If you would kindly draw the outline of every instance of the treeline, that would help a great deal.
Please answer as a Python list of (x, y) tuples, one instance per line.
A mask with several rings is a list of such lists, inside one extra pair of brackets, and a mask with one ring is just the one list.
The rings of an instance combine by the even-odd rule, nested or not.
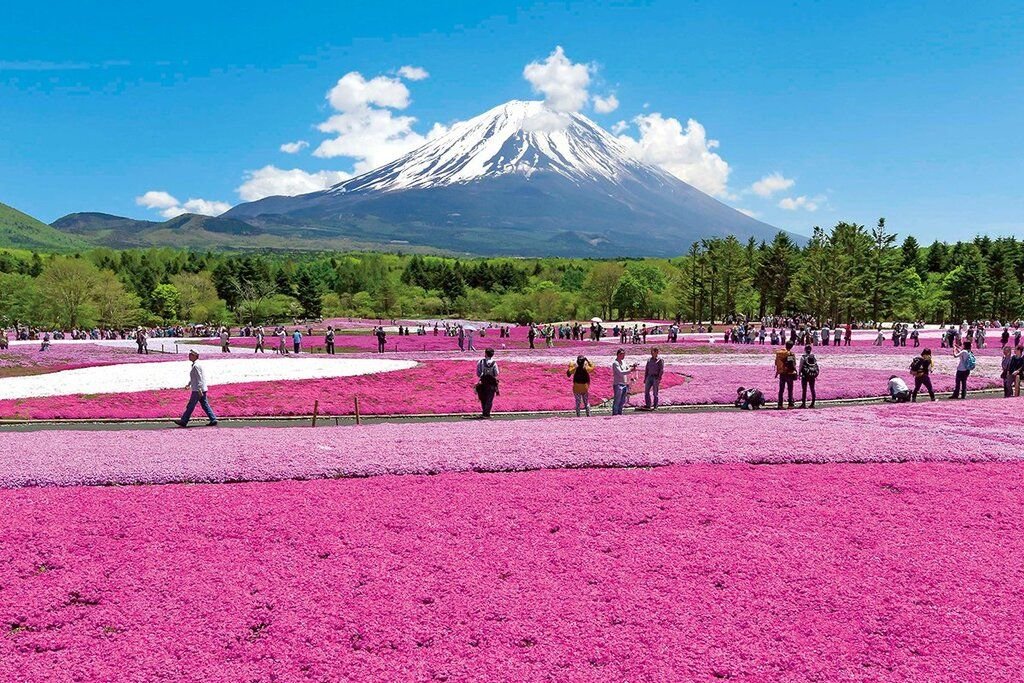
[(709, 321), (736, 314), (759, 318), (767, 314), (808, 313), (837, 321), (876, 320), (1016, 318), (1024, 314), (1024, 244), (1015, 239), (979, 237), (969, 242), (920, 244), (911, 236), (899, 242), (881, 219), (874, 228), (841, 222), (829, 230), (816, 229), (808, 243), (800, 247), (782, 232), (772, 242), (741, 242), (734, 237), (702, 240), (689, 246), (678, 258), (626, 260), (467, 258), (376, 253), (265, 254), (201, 253), (170, 249), (116, 251), (101, 248), (68, 257), (12, 251), (0, 252), (0, 320), (2, 324), (69, 328), (114, 327), (201, 322), (215, 324), (260, 322), (328, 316), (396, 318), (457, 316), (523, 322), (570, 319), (646, 317)]

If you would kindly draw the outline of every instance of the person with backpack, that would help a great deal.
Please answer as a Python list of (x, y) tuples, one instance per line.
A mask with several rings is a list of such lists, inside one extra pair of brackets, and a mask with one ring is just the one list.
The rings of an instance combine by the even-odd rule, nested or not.
[(499, 386), (498, 382), (499, 370), (497, 363), (493, 360), (494, 348), (487, 348), (483, 359), (478, 362), (476, 370), (478, 381), (476, 385), (476, 391), (481, 404), (482, 418), (490, 419), (494, 398), (499, 392)]
[[(644, 382), (645, 394), (645, 410), (657, 410), (659, 403), (659, 389), (664, 371), (664, 359), (659, 359), (659, 349), (655, 347), (651, 349), (651, 357), (646, 361)], [(652, 402), (652, 393), (653, 395), (653, 405)]]
[(595, 366), (583, 355), (577, 357), (576, 361), (569, 366), (566, 376), (571, 378), (573, 382), (573, 392), (575, 403), (576, 416), (581, 417), (581, 406), (585, 411), (586, 416), (590, 417), (589, 392), (591, 376)]
[(325, 337), (326, 353), (330, 355), (335, 355), (335, 332), (332, 326), (328, 326)]
[(793, 341), (787, 341), (784, 348), (777, 351), (775, 355), (775, 362), (776, 376), (779, 380), (777, 409), (782, 409), (784, 392), (788, 390), (788, 408), (791, 409), (795, 406), (793, 394), (795, 378), (799, 375), (797, 360), (792, 351), (794, 345)]
[(976, 358), (971, 350), (971, 341), (964, 341), (962, 347), (954, 341), (953, 356), (958, 359), (958, 365), (955, 377), (954, 391), (951, 397), (953, 399), (966, 399), (968, 377), (976, 365)]
[(804, 351), (804, 355), (800, 358), (799, 365), (799, 375), (801, 379), (801, 397), (802, 395), (801, 409), (807, 408), (807, 393), (809, 387), (811, 398), (810, 408), (814, 410), (816, 398), (815, 384), (820, 368), (813, 353), (811, 345), (806, 345)]
[(925, 348), (912, 362), (910, 366), (910, 370), (915, 379), (914, 388), (912, 394), (912, 401), (916, 402), (921, 387), (925, 387), (928, 391), (931, 402), (936, 400), (930, 376), (931, 369), (933, 364), (932, 355), (930, 349)]
[(742, 410), (759, 410), (766, 402), (763, 394), (759, 389), (753, 388), (747, 389), (741, 386), (737, 390), (737, 397), (734, 405)]

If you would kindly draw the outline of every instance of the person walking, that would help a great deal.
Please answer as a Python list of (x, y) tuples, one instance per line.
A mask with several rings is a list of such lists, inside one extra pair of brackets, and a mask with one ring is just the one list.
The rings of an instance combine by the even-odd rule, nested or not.
[(932, 355), (930, 349), (925, 348), (912, 362), (910, 368), (912, 374), (915, 380), (912, 395), (912, 401), (916, 402), (921, 387), (926, 387), (931, 401), (936, 401), (930, 375), (933, 364)]
[(196, 405), (201, 406), (208, 419), (208, 426), (214, 426), (218, 425), (218, 420), (209, 403), (207, 395), (208, 387), (204, 369), (198, 361), (199, 353), (193, 348), (189, 353), (189, 359), (192, 364), (190, 371), (190, 380), (186, 388), (191, 389), (191, 395), (185, 410), (180, 420), (174, 422), (180, 427), (187, 427)]
[(303, 336), (301, 331), (296, 328), (293, 332), (292, 336), (293, 348), (293, 352), (296, 354), (300, 354), (301, 350), (301, 343)]
[(265, 339), (264, 331), (262, 327), (256, 329), (255, 336), (255, 342), (254, 353), (265, 353), (264, 343)]
[(953, 356), (958, 359), (958, 364), (955, 379), (954, 391), (951, 399), (966, 399), (968, 377), (976, 364), (976, 359), (971, 350), (971, 341), (964, 341), (961, 347), (954, 341)]
[(1014, 347), (1014, 351), (1009, 368), (1010, 373), (1013, 385), (1013, 396), (1020, 396), (1020, 389), (1021, 377), (1024, 372), (1024, 347), (1018, 345)]
[(660, 385), (664, 372), (664, 360), (659, 358), (659, 349), (655, 347), (651, 349), (651, 357), (646, 361), (644, 382), (645, 392), (645, 410), (657, 410), (659, 403), (659, 391)]
[(325, 337), (326, 353), (330, 355), (335, 355), (335, 333), (333, 326), (329, 326), (326, 333)]
[(811, 401), (810, 408), (814, 410), (816, 398), (815, 384), (820, 368), (813, 353), (812, 346), (808, 345), (804, 349), (804, 355), (800, 358), (799, 365), (799, 374), (801, 381), (801, 409), (807, 408), (807, 397), (808, 389), (810, 389)]
[(844, 336), (844, 346), (851, 346), (852, 340), (852, 323), (847, 323), (845, 327)]
[(798, 374), (798, 367), (796, 358), (792, 351), (794, 345), (793, 341), (787, 341), (784, 347), (776, 352), (774, 360), (776, 372), (776, 376), (779, 380), (777, 409), (782, 410), (784, 393), (788, 390), (788, 408), (792, 409), (795, 404), (793, 395), (795, 378)]
[(387, 339), (386, 337), (386, 333), (383, 326), (378, 326), (375, 331), (375, 335), (377, 339), (377, 347), (378, 353), (384, 353)]
[(529, 349), (535, 349), (535, 341), (537, 334), (535, 325), (531, 323), (529, 328), (528, 335)]
[(499, 383), (498, 385), (499, 369), (494, 357), (494, 348), (486, 348), (484, 358), (477, 363), (476, 373), (478, 380), (476, 387), (482, 410), (482, 418), (490, 419), (494, 398), (498, 393)]
[(230, 353), (230, 335), (228, 329), (224, 327), (222, 327), (219, 335), (220, 339), (221, 351), (223, 353)]
[(465, 351), (465, 330), (463, 326), (459, 324), (457, 331), (458, 346), (460, 351)]
[(1001, 377), (1003, 385), (1004, 394), (1004, 398), (1009, 398), (1014, 396), (1014, 379), (1012, 367), (1014, 364), (1011, 347), (1007, 346), (1002, 346), (1001, 373)]
[(613, 382), (613, 396), (612, 415), (621, 415), (628, 397), (628, 373), (637, 367), (636, 363), (627, 367), (625, 363), (625, 350), (621, 348), (616, 351), (616, 357), (612, 364)]
[(287, 349), (286, 340), (287, 336), (284, 328), (282, 327), (277, 330), (278, 346), (278, 353), (281, 355), (287, 355)]
[(475, 351), (474, 341), (475, 335), (475, 329), (469, 328), (466, 333), (467, 351)]
[(591, 380), (591, 373), (594, 369), (593, 364), (585, 357), (581, 355), (577, 357), (576, 362), (571, 364), (566, 374), (573, 380), (573, 392), (575, 403), (575, 409), (577, 418), (581, 416), (581, 406), (585, 411), (586, 416), (590, 417), (589, 392)]

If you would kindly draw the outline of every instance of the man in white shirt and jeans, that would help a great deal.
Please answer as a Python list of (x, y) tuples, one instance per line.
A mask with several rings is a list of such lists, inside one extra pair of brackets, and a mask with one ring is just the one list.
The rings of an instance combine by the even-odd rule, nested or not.
[(625, 404), (628, 398), (628, 373), (637, 367), (635, 363), (630, 367), (625, 364), (625, 350), (620, 348), (617, 352), (615, 361), (612, 362), (613, 384), (613, 396), (612, 415), (622, 415)]
[(186, 388), (191, 388), (191, 396), (181, 419), (174, 422), (180, 427), (186, 427), (197, 404), (201, 406), (208, 418), (208, 426), (216, 426), (218, 421), (208, 401), (207, 394), (207, 384), (203, 367), (198, 362), (199, 353), (193, 348), (189, 353), (189, 359), (192, 363), (190, 374), (190, 381)]

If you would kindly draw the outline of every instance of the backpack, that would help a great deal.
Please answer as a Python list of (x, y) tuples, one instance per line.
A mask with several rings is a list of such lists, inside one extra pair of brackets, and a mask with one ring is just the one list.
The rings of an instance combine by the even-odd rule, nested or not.
[(785, 374), (795, 374), (797, 367), (797, 363), (795, 355), (791, 352), (786, 355), (783, 363), (785, 371)]
[(973, 353), (969, 351), (967, 356), (966, 363), (966, 369), (969, 371), (973, 371), (976, 366), (976, 358)]
[(910, 372), (916, 376), (919, 376), (923, 374), (925, 370), (925, 361), (920, 357), (915, 357), (910, 366)]
[(803, 372), (803, 376), (808, 379), (816, 379), (820, 370), (820, 366), (817, 364), (815, 356), (810, 355), (804, 360)]
[(765, 399), (763, 393), (757, 389), (748, 390), (747, 402), (751, 409), (758, 409), (765, 404)]

